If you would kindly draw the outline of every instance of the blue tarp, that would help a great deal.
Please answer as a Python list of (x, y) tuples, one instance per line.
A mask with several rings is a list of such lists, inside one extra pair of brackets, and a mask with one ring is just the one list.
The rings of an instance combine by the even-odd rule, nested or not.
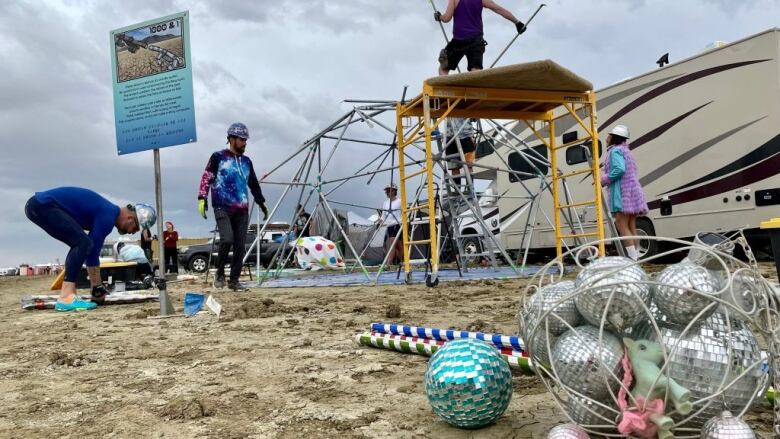
[[(349, 274), (344, 273), (334, 274), (310, 275), (298, 277), (288, 277), (277, 279), (267, 279), (259, 286), (270, 288), (288, 288), (301, 287), (369, 285), (374, 284), (376, 273), (369, 273), (370, 279), (367, 279), (364, 273), (359, 270)], [(463, 280), (502, 279), (525, 278), (532, 276), (540, 270), (543, 266), (527, 266), (522, 270), (518, 269), (518, 274), (511, 267), (485, 268), (472, 268), (459, 274), (457, 269), (440, 269), (438, 274), (440, 282)], [(403, 271), (399, 274), (395, 272), (383, 272), (376, 283), (382, 285), (405, 284), (405, 275)], [(413, 271), (412, 276), (412, 283), (424, 283), (426, 273), (422, 271)], [(557, 274), (557, 270), (553, 267), (549, 272)]]

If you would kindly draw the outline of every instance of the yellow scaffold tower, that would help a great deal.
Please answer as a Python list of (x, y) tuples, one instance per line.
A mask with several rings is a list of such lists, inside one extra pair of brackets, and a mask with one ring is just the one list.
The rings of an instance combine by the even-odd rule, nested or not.
[[(408, 279), (411, 272), (410, 251), (413, 245), (429, 245), (431, 277), (436, 282), (439, 265), (439, 251), (437, 247), (436, 212), (431, 134), (448, 117), (471, 118), (522, 121), (538, 140), (548, 148), (551, 173), (550, 179), (553, 204), (557, 256), (562, 256), (564, 240), (599, 239), (599, 254), (604, 255), (604, 224), (599, 166), (598, 136), (596, 122), (596, 97), (591, 83), (550, 60), (544, 60), (446, 76), (435, 77), (424, 81), (421, 94), (410, 101), (397, 103), (397, 133), (403, 232), (404, 266)], [(590, 140), (590, 156), (594, 158), (585, 168), (563, 174), (558, 171), (558, 156), (561, 150)], [(592, 175), (593, 199), (579, 201), (571, 200), (561, 204), (562, 184), (568, 179), (586, 174)], [(596, 223), (592, 228), (579, 232), (573, 229), (567, 230), (562, 226), (561, 217), (563, 210), (591, 207), (595, 210)], [(578, 125), (584, 129), (586, 137), (562, 144), (557, 143), (556, 121), (567, 116), (572, 116)], [(429, 231), (424, 239), (410, 240), (410, 216), (418, 211), (427, 211)], [(424, 174), (426, 178), (427, 199), (418, 204), (409, 205), (407, 182)], [(418, 170), (408, 173), (411, 160), (404, 150), (424, 137), (425, 159)], [(404, 118), (410, 118), (412, 129), (404, 130)], [(590, 180), (577, 183), (591, 185)]]

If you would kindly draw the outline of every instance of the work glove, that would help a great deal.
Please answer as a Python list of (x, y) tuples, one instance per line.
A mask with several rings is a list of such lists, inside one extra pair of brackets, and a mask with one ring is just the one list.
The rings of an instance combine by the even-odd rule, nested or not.
[(268, 208), (265, 202), (262, 202), (258, 203), (264, 215), (264, 220), (267, 220), (268, 218)]
[(207, 219), (207, 215), (206, 212), (208, 208), (207, 205), (207, 200), (205, 199), (199, 199), (198, 204), (198, 210), (201, 216), (205, 219)]
[(441, 12), (437, 11), (435, 12), (434, 13), (434, 20), (438, 22), (441, 22), (441, 16), (442, 16)]
[(92, 301), (98, 304), (103, 304), (105, 298), (109, 293), (105, 286), (103, 284), (92, 287), (91, 295), (92, 297)]
[(518, 21), (515, 23), (518, 34), (521, 34), (525, 32), (527, 28), (525, 25), (522, 21)]

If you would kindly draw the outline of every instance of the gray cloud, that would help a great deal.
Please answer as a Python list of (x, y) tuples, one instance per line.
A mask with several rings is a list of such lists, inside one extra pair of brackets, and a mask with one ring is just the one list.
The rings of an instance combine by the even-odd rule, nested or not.
[[(122, 2), (42, 1), (0, 2), (0, 146), (0, 192), (5, 208), (0, 210), (1, 266), (64, 259), (66, 249), (24, 218), (23, 205), (33, 192), (67, 184), (96, 189), (116, 202), (139, 201), (154, 202), (152, 152), (116, 156), (109, 55), (109, 30), (189, 8), (198, 142), (161, 150), (165, 214), (187, 236), (205, 236), (213, 227), (213, 219), (204, 222), (195, 212), (198, 181), (210, 153), (224, 147), (226, 126), (237, 119), (246, 122), (253, 134), (247, 152), (262, 175), (295, 151), (301, 143), (351, 108), (340, 101), (347, 98), (396, 99), (405, 84), (410, 86), (408, 96), (418, 94), (422, 80), (436, 73), (436, 55), (444, 43), (428, 2), (413, 0), (290, 1), (286, 0), (185, 2), (180, 0)], [(506, 54), (501, 64), (551, 58), (601, 86), (653, 69), (656, 57), (669, 50), (674, 61), (698, 52), (715, 40), (732, 41), (774, 26), (780, 9), (776, 2), (705, 0), (678, 1), (612, 0), (571, 1), (551, 0), (529, 29)], [(383, 150), (378, 146), (345, 144), (335, 153), (325, 179), (349, 176)], [(367, 177), (347, 184), (332, 196), (334, 200), (379, 206), (383, 198), (381, 188), (390, 178), (384, 173), (367, 186)], [(486, 11), (487, 63), (491, 62), (513, 36), (513, 25)], [(362, 126), (349, 133), (354, 137), (389, 143), (393, 136), (381, 129)], [(299, 156), (275, 173), (271, 179), (288, 180), (304, 158)], [(525, 20), (536, 3), (502, 1)], [(267, 198), (274, 203), (283, 190), (280, 186), (264, 185)], [(297, 196), (286, 198), (281, 212), (288, 218)], [(382, 120), (393, 126), (391, 115)], [(445, 1), (435, 0), (440, 9)]]

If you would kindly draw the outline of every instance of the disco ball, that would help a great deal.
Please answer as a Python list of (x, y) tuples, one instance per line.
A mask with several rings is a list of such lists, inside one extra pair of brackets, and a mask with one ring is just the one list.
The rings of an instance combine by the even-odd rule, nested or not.
[[(731, 305), (731, 309), (745, 314), (750, 317), (755, 316), (759, 307), (758, 299), (761, 295), (767, 293), (761, 289), (765, 286), (761, 281), (760, 275), (752, 270), (739, 269), (730, 276), (726, 271), (719, 271), (711, 272), (718, 281), (719, 289), (725, 289), (721, 294), (721, 299)], [(743, 318), (739, 313), (735, 313), (735, 318)]]
[(554, 427), (548, 432), (547, 439), (591, 439), (587, 432), (576, 424), (565, 424)]
[[(713, 302), (711, 297), (716, 296), (719, 291), (717, 279), (706, 269), (696, 264), (683, 262), (668, 267), (661, 271), (656, 280), (659, 284), (654, 288), (653, 300), (659, 309), (672, 323), (687, 324), (701, 311)], [(717, 304), (710, 307), (700, 318), (703, 319), (715, 312), (717, 308)]]
[[(619, 257), (604, 257), (582, 267), (582, 255), (598, 251), (598, 242), (572, 249), (534, 274), (520, 298), (530, 310), (531, 292), (540, 291), (565, 276), (564, 260), (574, 260), (580, 269), (575, 281), (575, 288), (569, 293), (587, 325), (583, 324), (559, 336), (550, 356), (550, 365), (538, 364), (535, 370), (553, 395), (556, 402), (569, 418), (592, 436), (617, 434), (617, 422), (622, 419), (616, 397), (622, 375), (623, 342), (617, 337), (630, 336), (633, 340), (645, 339), (660, 343), (664, 349), (664, 355), (653, 357), (652, 362), (634, 369), (634, 381), (646, 378), (645, 373), (661, 373), (689, 392), (693, 410), (685, 415), (678, 414), (672, 401), (665, 405), (665, 415), (673, 418), (673, 434), (698, 438), (705, 423), (725, 410), (738, 414), (750, 409), (753, 401), (762, 399), (769, 380), (765, 361), (777, 361), (772, 337), (780, 334), (780, 298), (754, 265), (743, 262), (720, 249), (730, 247), (727, 243), (715, 249), (697, 246), (693, 259), (708, 269), (715, 261), (720, 270), (706, 272), (692, 265), (691, 261), (661, 271), (652, 279), (634, 261)], [(693, 247), (686, 241), (647, 236), (670, 250), (669, 254), (686, 252)], [(746, 238), (738, 235), (733, 241), (742, 246), (743, 253), (751, 254)], [(717, 303), (710, 315), (696, 315), (713, 301)], [(521, 313), (520, 317), (525, 329), (531, 318)], [(526, 338), (532, 352), (538, 341)], [(767, 354), (759, 350), (759, 343), (771, 349)], [(622, 238), (613, 238), (602, 242), (609, 245)], [(693, 290), (690, 298), (679, 291)], [(655, 386), (655, 396), (664, 387)]]
[(575, 391), (599, 401), (604, 401), (611, 397), (610, 388), (614, 393), (619, 386), (619, 381), (622, 377), (622, 368), (621, 361), (624, 354), (622, 341), (612, 334), (605, 331), (599, 335), (599, 329), (592, 326), (579, 326), (563, 334), (556, 343), (552, 353), (552, 366), (553, 372), (562, 384)]
[[(562, 281), (545, 286), (532, 296), (522, 313), (525, 324), (521, 323), (521, 333), (532, 331), (537, 324), (536, 332), (547, 330), (551, 335), (558, 336), (580, 323), (581, 317), (572, 298), (563, 300), (566, 296), (571, 295), (575, 288), (574, 281)], [(541, 316), (551, 310), (543, 322)], [(525, 331), (522, 330), (525, 325)]]
[(649, 304), (651, 293), (647, 275), (635, 261), (624, 257), (604, 257), (594, 261), (585, 267), (578, 275), (575, 282), (576, 288), (585, 290), (575, 298), (576, 307), (588, 323), (597, 327), (601, 325), (602, 317), (606, 312), (605, 328), (611, 330), (619, 332), (641, 322), (646, 316), (645, 306)]
[[(543, 330), (535, 331), (533, 338), (524, 335), (523, 338), (525, 342), (525, 348), (529, 355), (532, 359), (534, 364), (541, 364), (548, 368), (550, 367), (550, 353), (557, 343), (558, 337), (549, 335)], [(548, 335), (549, 337), (549, 350), (548, 347)]]
[(613, 433), (617, 431), (614, 425), (619, 415), (616, 405), (611, 402), (607, 404), (598, 404), (588, 399), (570, 395), (565, 405), (566, 412), (572, 421), (579, 425), (584, 427), (591, 431), (601, 433)]
[(429, 362), (424, 381), (427, 397), (434, 413), (448, 423), (461, 428), (478, 428), (495, 422), (504, 412), (508, 406), (512, 395), (512, 376), (508, 365), (495, 348), (482, 341), (471, 339), (461, 339), (448, 342), (433, 355)]
[(702, 429), (701, 436), (702, 439), (754, 439), (757, 437), (748, 424), (739, 418), (735, 417), (729, 411), (725, 411), (720, 415), (715, 417), (706, 422)]
[[(674, 415), (673, 418), (685, 427), (699, 428), (709, 419), (720, 414), (723, 410), (742, 411), (764, 387), (764, 381), (767, 377), (761, 367), (761, 355), (756, 338), (751, 330), (743, 321), (735, 319), (730, 313), (728, 325), (724, 314), (717, 312), (697, 325), (693, 325), (684, 335), (685, 326), (666, 323), (657, 319), (662, 341), (668, 357), (666, 374), (680, 385), (690, 391), (694, 409), (689, 416)], [(633, 328), (632, 338), (659, 341), (658, 334), (648, 322)], [(696, 402), (704, 398), (710, 398), (706, 401)]]
[[(536, 363), (549, 365), (550, 361), (549, 357), (550, 349), (554, 346), (558, 336), (568, 330), (568, 326), (575, 327), (580, 323), (581, 317), (575, 306), (573, 298), (564, 300), (566, 296), (572, 293), (575, 287), (573, 281), (562, 281), (546, 286), (532, 296), (520, 313), (519, 326), (521, 334), (525, 342), (525, 349)], [(548, 336), (550, 348), (548, 350)], [(549, 312), (544, 319), (542, 318)]]

